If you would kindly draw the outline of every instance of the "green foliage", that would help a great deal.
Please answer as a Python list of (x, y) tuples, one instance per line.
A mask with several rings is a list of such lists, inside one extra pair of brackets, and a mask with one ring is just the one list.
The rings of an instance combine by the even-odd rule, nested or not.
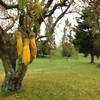
[(62, 44), (62, 55), (66, 57), (72, 57), (73, 56), (75, 52), (75, 48), (74, 47), (71, 43), (66, 42)]
[(20, 13), (24, 13), (24, 11), (26, 0), (18, 0), (18, 2), (19, 10), (22, 12)]
[(38, 42), (38, 56), (44, 57), (50, 55), (51, 53), (51, 49), (52, 49), (50, 44), (49, 41), (45, 40), (42, 40)]
[(62, 51), (62, 47), (60, 46), (57, 47), (51, 51), (51, 53), (50, 58), (53, 59), (59, 59), (63, 58), (61, 52)]
[(54, 36), (53, 35), (52, 30), (53, 18), (51, 15), (50, 17), (48, 17), (46, 24), (46, 30), (45, 28), (46, 32), (45, 34), (50, 37)]
[(37, 17), (41, 16), (42, 14), (42, 7), (40, 3), (38, 2), (40, 1), (36, 1), (33, 5), (33, 14)]
[[(97, 34), (96, 31), (98, 31), (99, 26), (98, 25), (97, 20), (94, 16), (96, 15), (95, 11), (92, 7), (88, 7), (84, 9), (80, 18), (77, 19), (78, 25), (74, 30), (76, 33), (74, 41), (74, 44), (79, 48), (80, 52), (86, 54), (90, 54), (97, 55), (97, 53), (93, 51), (96, 49), (94, 45), (94, 42), (99, 42), (95, 40), (97, 39), (94, 39), (95, 35)], [(98, 34), (100, 34), (99, 32)], [(99, 48), (98, 46), (97, 48)]]

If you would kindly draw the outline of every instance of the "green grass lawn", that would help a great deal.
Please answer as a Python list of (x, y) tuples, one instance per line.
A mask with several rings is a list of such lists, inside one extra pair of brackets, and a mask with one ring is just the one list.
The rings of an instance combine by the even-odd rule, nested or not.
[[(23, 86), (21, 90), (18, 92), (9, 94), (0, 92), (0, 100), (100, 100), (100, 68), (97, 68), (96, 66), (100, 61), (100, 60), (95, 62), (97, 63), (93, 64), (90, 64), (90, 58), (84, 58), (81, 56), (77, 56), (69, 59), (63, 58), (54, 58), (54, 60), (51, 56), (51, 58), (44, 59), (46, 58), (39, 58), (33, 61), (33, 62), (29, 67), (27, 73), (23, 82)], [(1, 67), (0, 69), (0, 84), (2, 83), (3, 79), (3, 72)]]

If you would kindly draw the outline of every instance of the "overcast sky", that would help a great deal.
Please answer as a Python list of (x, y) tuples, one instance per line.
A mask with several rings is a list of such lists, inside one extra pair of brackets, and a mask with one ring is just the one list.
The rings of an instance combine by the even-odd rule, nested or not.
[[(73, 28), (76, 24), (77, 26), (76, 18), (74, 18), (79, 16), (80, 15), (73, 13), (69, 13), (71, 14), (64, 15), (66, 16), (62, 18), (58, 23), (55, 28), (55, 36), (56, 44), (58, 44), (58, 46), (61, 41), (63, 34), (64, 34), (63, 31), (65, 23), (65, 20), (68, 19), (68, 20), (71, 24), (70, 30), (72, 26)], [(41, 30), (41, 35), (44, 35), (45, 31), (44, 33), (45, 29), (45, 25), (43, 22), (42, 24), (41, 27), (42, 25)], [(57, 11), (56, 14), (58, 13)], [(65, 32), (68, 33), (70, 32)], [(74, 33), (73, 32), (73, 34), (74, 34)]]

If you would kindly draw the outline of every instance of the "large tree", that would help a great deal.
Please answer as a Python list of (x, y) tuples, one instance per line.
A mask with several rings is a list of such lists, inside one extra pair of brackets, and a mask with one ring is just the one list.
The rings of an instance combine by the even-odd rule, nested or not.
[[(66, 13), (74, 1), (72, 0), (56, 0), (58, 1), (52, 0), (40, 0), (42, 1), (36, 0), (12, 0), (12, 3), (11, 0), (0, 0), (0, 20), (2, 20), (2, 23), (0, 23), (0, 56), (2, 60), (4, 69), (5, 71), (5, 79), (2, 85), (2, 90), (7, 91), (15, 91), (21, 88), (22, 82), (23, 79), (27, 70), (28, 65), (31, 63), (33, 58), (31, 56), (31, 59), (29, 63), (28, 64), (24, 64), (22, 61), (22, 57), (19, 57), (18, 54), (16, 47), (16, 43), (15, 34), (11, 34), (10, 35), (9, 30), (12, 29), (14, 33), (13, 25), (14, 26), (15, 24), (15, 28), (17, 24), (17, 28), (18, 32), (20, 32), (22, 36), (22, 39), (27, 38), (25, 37), (30, 38), (30, 32), (35, 32), (36, 34), (34, 35), (38, 36), (39, 34), (41, 23), (45, 21), (46, 18), (54, 14), (55, 11), (59, 8), (63, 8), (62, 12), (59, 13), (55, 21), (52, 25), (52, 31), (49, 32), (53, 33), (55, 27), (58, 22)], [(18, 63), (16, 63), (16, 62), (18, 58)]]
[(91, 63), (94, 63), (94, 57), (96, 54), (97, 58), (99, 55), (99, 51), (100, 45), (98, 45), (99, 43), (98, 39), (99, 40), (100, 38), (100, 30), (99, 19), (99, 15), (98, 10), (99, 10), (97, 6), (97, 3), (99, 6), (99, 2), (96, 2), (91, 5), (85, 8), (82, 12), (81, 17), (77, 19), (78, 25), (78, 27), (77, 25), (74, 31), (76, 32), (74, 43), (77, 47), (78, 46), (80, 52), (85, 54), (86, 55), (90, 54), (91, 56)]

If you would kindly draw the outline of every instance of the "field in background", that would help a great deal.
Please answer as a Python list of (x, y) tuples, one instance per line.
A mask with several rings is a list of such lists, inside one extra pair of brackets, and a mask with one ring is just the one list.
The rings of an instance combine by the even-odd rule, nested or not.
[[(81, 56), (76, 56), (72, 58), (67, 59), (65, 58), (59, 58), (61, 57), (55, 58), (51, 57), (46, 59), (47, 58), (39, 58), (33, 61), (33, 63), (29, 66), (28, 71), (23, 82), (23, 86), (21, 90), (16, 93), (4, 93), (0, 92), (0, 100), (100, 100), (100, 68), (97, 68), (96, 66), (99, 62), (100, 64), (100, 59), (98, 62), (97, 60), (95, 64), (90, 64), (90, 58), (84, 58), (80, 55)], [(4, 74), (3, 73), (2, 65), (0, 62), (0, 84), (2, 83)]]

